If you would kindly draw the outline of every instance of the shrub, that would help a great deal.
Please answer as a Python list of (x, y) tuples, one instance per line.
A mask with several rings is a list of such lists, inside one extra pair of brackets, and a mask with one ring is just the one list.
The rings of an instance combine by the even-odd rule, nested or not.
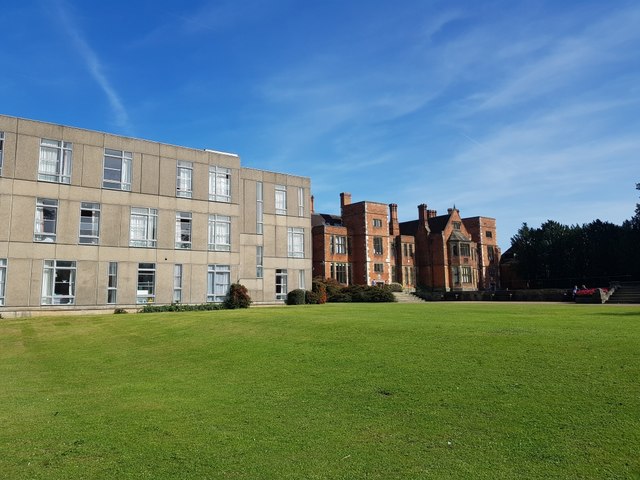
[(317, 296), (317, 300), (315, 303), (319, 304), (323, 304), (327, 302), (327, 292), (325, 284), (317, 279), (312, 281), (312, 290)]
[(288, 291), (286, 305), (301, 305), (305, 304), (306, 296), (306, 291), (302, 289), (296, 289), (289, 292)]
[(179, 304), (173, 303), (168, 305), (153, 305), (148, 304), (143, 306), (139, 313), (173, 312), (190, 311), (207, 311), (220, 310), (226, 307), (220, 303), (208, 303), (191, 305), (189, 304)]
[(128, 313), (126, 309), (122, 308), (115, 308), (114, 310), (114, 314), (124, 314)]
[(388, 283), (387, 288), (392, 292), (403, 292), (403, 287), (402, 285), (398, 283), (393, 282), (389, 284)]
[(248, 308), (251, 303), (251, 299), (245, 286), (239, 283), (230, 284), (231, 286), (224, 303), (225, 308), (232, 309), (244, 308)]
[(305, 296), (306, 304), (318, 304), (319, 302), (319, 298), (317, 293), (312, 291), (307, 290)]

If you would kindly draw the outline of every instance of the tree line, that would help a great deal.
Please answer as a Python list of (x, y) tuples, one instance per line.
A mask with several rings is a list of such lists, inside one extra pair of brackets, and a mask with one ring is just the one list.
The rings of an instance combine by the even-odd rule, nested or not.
[[(505, 260), (510, 259), (523, 286), (534, 288), (569, 288), (573, 285), (607, 286), (609, 282), (640, 280), (640, 202), (636, 207), (634, 216), (620, 225), (597, 220), (581, 225), (566, 226), (550, 219), (537, 228), (531, 228), (525, 222), (511, 241), (511, 247), (505, 256)], [(640, 182), (635, 188), (640, 191)]]

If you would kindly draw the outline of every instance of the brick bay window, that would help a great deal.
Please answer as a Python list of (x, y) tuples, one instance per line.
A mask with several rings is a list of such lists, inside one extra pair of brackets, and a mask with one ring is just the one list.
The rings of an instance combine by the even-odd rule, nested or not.
[(230, 286), (230, 265), (221, 265), (215, 264), (208, 266), (207, 295), (207, 302), (219, 303), (224, 301), (228, 293)]
[(155, 300), (155, 287), (156, 265), (155, 263), (138, 263), (138, 270), (136, 300), (137, 304), (153, 303)]
[(38, 169), (38, 180), (43, 181), (68, 184), (70, 183), (72, 162), (72, 143), (54, 140), (41, 139), (40, 148), (40, 153)]
[(231, 200), (231, 170), (228, 168), (224, 168), (216, 166), (209, 166), (209, 200), (212, 201), (224, 202), (229, 203)]
[(304, 258), (304, 228), (298, 228), (288, 227), (288, 257), (297, 258)]
[(104, 153), (103, 188), (127, 191), (131, 191), (132, 167), (132, 153), (130, 152), (109, 149), (105, 148)]
[(276, 300), (286, 300), (288, 291), (287, 283), (288, 277), (286, 269), (276, 269), (275, 278), (275, 294)]
[(57, 220), (58, 206), (58, 201), (53, 199), (37, 198), (36, 205), (36, 209), (34, 229), (34, 242), (45, 242), (52, 243), (56, 241)]
[(76, 261), (49, 260), (45, 260), (44, 265), (42, 281), (42, 290), (41, 305), (71, 305), (75, 304)]
[(130, 241), (129, 245), (133, 247), (155, 247), (157, 242), (157, 220), (158, 216), (157, 209), (136, 207), (131, 207), (130, 228)]

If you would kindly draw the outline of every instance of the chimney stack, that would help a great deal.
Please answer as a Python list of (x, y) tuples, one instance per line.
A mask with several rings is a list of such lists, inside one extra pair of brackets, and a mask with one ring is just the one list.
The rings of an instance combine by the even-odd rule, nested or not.
[(418, 204), (419, 218), (419, 226), (426, 229), (428, 231), (430, 231), (428, 223), (428, 217), (429, 219), (427, 205), (425, 204), (420, 204), (419, 206)]
[(314, 208), (314, 197), (315, 196), (311, 195), (310, 200), (310, 213), (313, 214), (315, 213)]
[(390, 218), (389, 223), (389, 227), (390, 235), (394, 236), (398, 236), (400, 233), (399, 225), (398, 221), (397, 204), (389, 204)]
[(340, 194), (340, 198), (341, 212), (341, 214), (344, 207), (345, 206), (351, 204), (351, 194), (346, 192), (344, 192)]
[(437, 211), (435, 210), (427, 210), (427, 218), (433, 218), (437, 216)]

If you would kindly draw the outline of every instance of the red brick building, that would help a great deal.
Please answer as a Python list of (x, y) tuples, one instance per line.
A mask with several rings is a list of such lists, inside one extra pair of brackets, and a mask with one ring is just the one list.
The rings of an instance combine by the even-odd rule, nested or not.
[(447, 214), (438, 216), (436, 210), (428, 210), (426, 204), (418, 205), (418, 220), (399, 222), (396, 203), (388, 205), (366, 201), (351, 204), (351, 194), (341, 193), (341, 216), (312, 213), (313, 277), (333, 278), (344, 284), (371, 284), (397, 282), (408, 288), (413, 288), (418, 285), (440, 291), (485, 290), (498, 288), (499, 284), (499, 263), (500, 253), (498, 245), (495, 219), (484, 217), (461, 218), (458, 208), (448, 209)]

